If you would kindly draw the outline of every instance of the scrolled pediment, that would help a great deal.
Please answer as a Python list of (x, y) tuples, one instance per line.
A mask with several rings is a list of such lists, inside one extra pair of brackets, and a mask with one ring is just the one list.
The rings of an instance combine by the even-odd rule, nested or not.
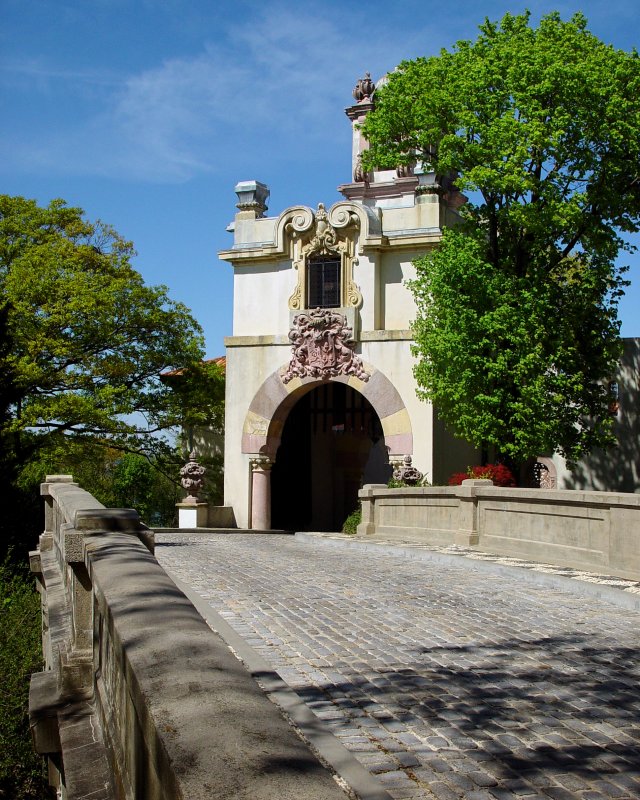
[(297, 272), (296, 286), (289, 300), (289, 308), (293, 310), (301, 310), (305, 307), (307, 267), (310, 258), (318, 256), (333, 256), (340, 259), (341, 306), (360, 307), (362, 300), (362, 296), (353, 279), (353, 267), (357, 262), (356, 251), (361, 225), (361, 216), (355, 212), (355, 205), (342, 203), (334, 205), (328, 212), (320, 202), (315, 212), (305, 207), (290, 209), (282, 219), (283, 245), (287, 246), (294, 268)]

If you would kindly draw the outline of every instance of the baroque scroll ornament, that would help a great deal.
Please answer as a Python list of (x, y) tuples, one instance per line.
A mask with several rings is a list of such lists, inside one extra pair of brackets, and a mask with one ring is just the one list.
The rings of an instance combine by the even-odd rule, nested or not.
[(287, 370), (282, 377), (283, 382), (287, 383), (295, 377), (310, 377), (324, 379), (341, 375), (355, 376), (364, 382), (368, 381), (369, 375), (365, 372), (362, 361), (354, 351), (355, 343), (351, 328), (347, 326), (346, 318), (338, 312), (318, 308), (296, 315), (293, 320), (293, 325), (289, 333), (289, 338), (292, 344), (292, 357)]

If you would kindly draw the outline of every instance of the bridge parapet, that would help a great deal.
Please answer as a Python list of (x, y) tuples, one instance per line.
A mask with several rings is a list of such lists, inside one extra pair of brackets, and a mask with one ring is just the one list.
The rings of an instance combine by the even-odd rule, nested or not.
[(206, 624), (190, 602), (168, 577), (153, 556), (153, 534), (141, 523), (136, 512), (128, 509), (106, 509), (68, 476), (49, 476), (41, 489), (46, 502), (45, 527), (38, 550), (30, 554), (32, 570), (37, 574), (42, 599), (44, 671), (31, 677), (30, 716), (35, 748), (48, 758), (50, 779), (62, 798), (101, 800), (173, 800), (210, 797), (299, 797), (311, 800), (344, 800), (343, 792), (224, 643)]
[(632, 580), (640, 580), (640, 494), (592, 491), (526, 489), (493, 487), (491, 480), (464, 480), (461, 486), (408, 487), (391, 489), (381, 485), (367, 485), (358, 493), (362, 504), (362, 521), (357, 534), (392, 539), (408, 539), (439, 546), (457, 545), (499, 555), (585, 570)]

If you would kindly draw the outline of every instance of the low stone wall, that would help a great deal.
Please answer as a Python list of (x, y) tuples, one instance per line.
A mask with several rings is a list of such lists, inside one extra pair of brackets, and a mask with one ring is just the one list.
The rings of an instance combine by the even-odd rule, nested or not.
[(560, 490), (511, 489), (495, 487), (490, 481), (468, 480), (461, 486), (388, 489), (384, 486), (369, 485), (359, 492), (362, 505), (362, 521), (357, 534), (416, 540), (435, 545), (460, 545), (496, 554), (522, 558), (549, 564), (572, 567), (632, 579), (640, 579), (640, 495), (633, 494)]
[(312, 798), (316, 800), (344, 800), (344, 793), (225, 644), (206, 624), (191, 603), (166, 575), (153, 556), (153, 536), (130, 509), (107, 509), (72, 482), (71, 476), (51, 476), (41, 488), (46, 502), (46, 525), (38, 550), (31, 554), (31, 568), (37, 575), (42, 599), (45, 670), (31, 677), (30, 716), (35, 749), (48, 757), (50, 779), (62, 798), (102, 800), (179, 800), (183, 798)]

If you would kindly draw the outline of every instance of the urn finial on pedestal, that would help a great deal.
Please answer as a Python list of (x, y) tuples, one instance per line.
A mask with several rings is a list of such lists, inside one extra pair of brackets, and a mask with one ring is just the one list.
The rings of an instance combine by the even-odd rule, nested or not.
[(405, 455), (402, 464), (395, 469), (393, 473), (394, 480), (401, 481), (410, 486), (414, 486), (420, 483), (423, 478), (423, 474), (416, 468), (412, 466), (412, 459), (411, 455)]
[(204, 481), (205, 468), (197, 463), (195, 450), (192, 450), (189, 456), (189, 461), (180, 469), (181, 481), (181, 485), (187, 492), (187, 496), (182, 503), (189, 504), (198, 504), (198, 494), (202, 489)]
[(352, 92), (354, 99), (359, 103), (364, 101), (371, 102), (375, 89), (375, 84), (372, 80), (369, 72), (365, 72), (365, 77), (358, 80)]

